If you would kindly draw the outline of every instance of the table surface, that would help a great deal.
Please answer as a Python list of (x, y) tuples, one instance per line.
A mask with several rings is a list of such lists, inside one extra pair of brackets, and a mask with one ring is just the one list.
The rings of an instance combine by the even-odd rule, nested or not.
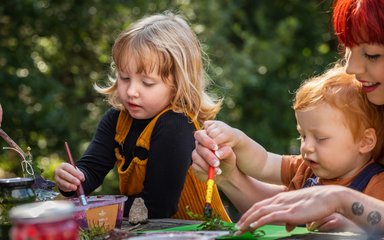
[[(201, 223), (201, 221), (186, 220), (176, 219), (170, 219), (150, 219), (147, 223), (134, 226), (129, 223), (127, 219), (123, 219), (122, 230), (125, 231), (129, 231), (134, 233), (137, 232), (141, 232), (151, 230), (157, 230), (177, 227)], [(266, 236), (259, 239), (308, 239), (315, 240), (320, 239), (318, 240), (329, 239), (368, 239), (368, 236), (364, 235), (358, 235), (346, 233), (314, 233), (292, 234), (287, 233), (282, 235), (287, 235), (282, 237), (273, 237), (279, 235), (270, 234), (269, 235), (267, 231)], [(280, 233), (284, 228), (280, 226), (279, 227), (273, 226), (271, 228), (279, 228)], [(384, 238), (376, 237), (374, 239), (384, 239)], [(252, 239), (251, 237), (247, 239)], [(135, 228), (132, 230), (130, 229)]]
[[(165, 218), (163, 219), (149, 219), (147, 223), (141, 224), (140, 225), (136, 230), (141, 230), (139, 231), (148, 230), (157, 230), (170, 228), (182, 226), (186, 225), (197, 224), (201, 223), (201, 221), (190, 220), (174, 219), (169, 218)], [(122, 225), (121, 229), (129, 229), (135, 226), (136, 225), (129, 224), (128, 219), (124, 219)]]

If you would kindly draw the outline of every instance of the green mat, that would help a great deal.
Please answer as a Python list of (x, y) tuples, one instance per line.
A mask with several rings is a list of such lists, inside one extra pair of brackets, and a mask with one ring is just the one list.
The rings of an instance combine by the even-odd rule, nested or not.
[[(260, 237), (255, 237), (250, 233), (246, 233), (240, 236), (226, 236), (215, 238), (218, 239), (254, 239), (267, 240), (283, 238), (295, 235), (306, 234), (310, 233), (306, 228), (302, 227), (296, 227), (293, 231), (289, 232), (285, 231), (285, 226), (267, 225), (264, 226), (259, 228), (259, 230), (265, 231), (265, 235)], [(194, 224), (192, 225), (188, 225), (170, 228), (159, 230), (155, 232), (178, 231), (195, 231), (202, 230), (198, 228), (199, 224)], [(234, 223), (229, 223), (225, 225), (234, 227)]]

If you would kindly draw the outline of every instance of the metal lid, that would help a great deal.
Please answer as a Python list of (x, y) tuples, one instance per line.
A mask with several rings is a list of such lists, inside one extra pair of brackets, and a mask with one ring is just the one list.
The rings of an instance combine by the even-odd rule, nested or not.
[(72, 218), (75, 207), (73, 203), (69, 201), (61, 200), (57, 200), (53, 201), (49, 201), (30, 203), (17, 206), (11, 209), (9, 213), (9, 216), (12, 221), (38, 223), (59, 221), (65, 219)]
[(17, 178), (12, 178), (0, 179), (0, 187), (9, 187), (26, 186), (30, 186), (34, 183), (34, 179), (30, 178), (25, 178), (15, 177)]

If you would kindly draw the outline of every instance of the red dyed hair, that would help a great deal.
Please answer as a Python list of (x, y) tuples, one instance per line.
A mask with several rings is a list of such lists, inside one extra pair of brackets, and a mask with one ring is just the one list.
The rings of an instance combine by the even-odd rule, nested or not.
[(338, 38), (339, 42), (349, 47), (363, 43), (376, 44), (380, 44), (384, 45), (384, 0), (335, 0), (333, 7), (334, 7), (333, 16), (333, 24), (336, 35)]

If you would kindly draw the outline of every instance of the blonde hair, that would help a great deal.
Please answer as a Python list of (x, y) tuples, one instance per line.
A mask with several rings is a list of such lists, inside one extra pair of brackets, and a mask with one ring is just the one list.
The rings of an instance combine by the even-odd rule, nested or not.
[[(110, 85), (104, 88), (95, 86), (96, 90), (105, 95), (109, 103), (115, 108), (121, 110), (125, 110), (116, 92), (117, 87), (116, 72), (126, 68), (127, 58), (135, 61), (138, 73), (146, 73), (150, 72), (156, 68), (163, 81), (171, 86), (174, 96), (170, 104), (172, 111), (191, 114), (200, 122), (215, 118), (221, 107), (222, 100), (209, 96), (205, 90), (209, 80), (203, 65), (203, 52), (196, 36), (187, 23), (181, 16), (166, 11), (166, 13), (145, 17), (132, 24), (127, 30), (120, 33), (116, 40), (112, 49), (112, 54), (113, 62), (111, 67), (114, 77), (109, 77)], [(169, 80), (171, 75), (174, 81)]]
[(375, 130), (377, 136), (377, 143), (373, 152), (374, 158), (379, 158), (383, 145), (384, 135), (383, 124), (384, 120), (383, 113), (384, 115), (383, 108), (375, 105), (370, 102), (365, 94), (361, 91), (362, 85), (355, 79), (354, 75), (347, 74), (345, 71), (345, 67), (339, 65), (338, 64), (321, 75), (304, 81), (297, 91), (294, 99), (293, 108), (296, 111), (309, 109), (317, 104), (324, 102), (335, 108), (339, 109), (344, 116), (347, 125), (350, 129), (353, 137), (355, 141), (362, 137), (362, 135), (365, 129), (372, 128)]

